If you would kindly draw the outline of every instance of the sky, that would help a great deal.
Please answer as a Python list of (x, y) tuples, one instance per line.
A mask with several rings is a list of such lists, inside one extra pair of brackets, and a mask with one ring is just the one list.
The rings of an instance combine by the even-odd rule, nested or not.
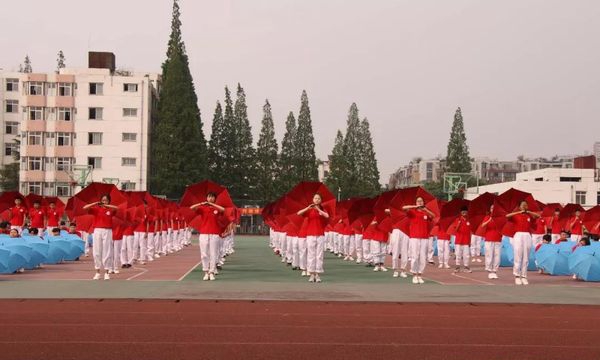
[[(303, 88), (309, 95), (317, 158), (325, 159), (331, 151), (337, 130), (345, 128), (349, 106), (356, 101), (361, 116), (369, 119), (382, 182), (386, 184), (391, 173), (415, 157), (427, 158), (445, 154), (455, 109), (461, 106), (471, 155), (513, 160), (519, 155), (535, 157), (591, 152), (594, 141), (600, 141), (600, 15), (600, 0), (375, 0), (180, 0), (183, 31), (207, 139), (217, 99), (222, 101), (226, 84), (233, 90), (239, 81), (245, 89), (255, 141), (258, 137), (265, 98), (272, 104), (278, 141), (283, 138), (285, 120), (290, 110), (298, 113)], [(87, 51), (114, 51), (118, 67), (144, 72), (160, 72), (170, 31), (172, 0), (113, 0), (93, 1), (71, 0), (2, 1), (0, 49), (0, 68), (15, 71), (28, 53), (35, 73), (55, 70), (57, 50), (64, 50), (68, 67), (87, 67)]]

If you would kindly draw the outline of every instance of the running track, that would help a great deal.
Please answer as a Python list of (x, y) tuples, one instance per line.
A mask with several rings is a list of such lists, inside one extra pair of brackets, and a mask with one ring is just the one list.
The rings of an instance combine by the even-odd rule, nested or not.
[(145, 359), (318, 359), (322, 358), (351, 360), (356, 359), (545, 359), (600, 359), (600, 307), (543, 305), (485, 304), (294, 302), (123, 300), (0, 300), (0, 359)]

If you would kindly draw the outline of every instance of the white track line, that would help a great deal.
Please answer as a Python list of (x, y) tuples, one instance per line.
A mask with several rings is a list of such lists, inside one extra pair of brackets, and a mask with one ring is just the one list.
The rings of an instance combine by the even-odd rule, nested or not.
[(488, 282), (479, 280), (466, 277), (461, 276), (456, 274), (457, 273), (452, 273), (451, 275), (459, 278), (472, 281), (481, 283), (487, 285), (495, 285), (495, 284)]
[(176, 281), (181, 281), (188, 275), (196, 268), (202, 263), (200, 262), (199, 262), (196, 264), (182, 276)]
[(130, 277), (125, 280), (131, 280), (135, 278), (148, 272), (150, 270), (143, 268), (139, 268), (143, 271)]

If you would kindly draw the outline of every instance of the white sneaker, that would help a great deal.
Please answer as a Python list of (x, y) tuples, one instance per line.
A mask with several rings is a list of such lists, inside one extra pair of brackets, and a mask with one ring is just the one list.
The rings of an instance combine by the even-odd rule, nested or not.
[(412, 279), (412, 283), (415, 284), (419, 284), (419, 281), (418, 276), (414, 275)]
[(477, 257), (476, 262), (481, 263), (482, 263), (482, 259), (480, 258), (478, 258)]
[(362, 262), (361, 259), (357, 259), (356, 262), (356, 264), (360, 264)]
[(99, 280), (101, 279), (101, 275), (100, 273), (96, 273), (93, 278), (93, 280)]
[(528, 278), (521, 278), (522, 285), (529, 285), (529, 283), (527, 279)]
[(307, 272), (306, 271), (302, 271), (301, 276), (303, 277), (307, 276)]
[(315, 282), (317, 283), (321, 283), (322, 281), (320, 277), (318, 276), (320, 275), (316, 275), (315, 278)]
[(492, 273), (493, 279), (498, 279), (498, 275), (496, 273)]
[(120, 271), (116, 269), (112, 271), (112, 273), (117, 274), (121, 273), (120, 272)]
[(450, 269), (450, 266), (448, 264), (444, 264), (444, 269)]
[(210, 281), (214, 281), (216, 279), (214, 274), (210, 273), (212, 274), (209, 274), (209, 279)]
[(349, 261), (354, 261), (354, 258), (351, 256), (347, 257), (349, 258)]
[(348, 256), (345, 256), (343, 260), (344, 261), (348, 261), (349, 257), (348, 259)]
[(493, 273), (488, 273), (488, 279), (493, 279), (494, 278)]
[(160, 256), (159, 254), (155, 254), (154, 257), (155, 258), (157, 259), (161, 257)]
[(286, 259), (284, 256), (281, 261), (283, 263), (287, 262), (286, 261)]
[(440, 263), (438, 266), (439, 269), (442, 269), (443, 268), (443, 264)]
[(311, 283), (315, 282), (315, 276), (311, 274), (309, 278), (308, 282), (312, 282)]
[(380, 271), (387, 272), (388, 270), (386, 267), (382, 266), (380, 266)]
[(110, 280), (110, 275), (107, 273), (105, 273), (104, 276), (104, 280)]
[(515, 284), (517, 285), (521, 285), (523, 284), (521, 278), (519, 277), (515, 277)]
[(375, 272), (376, 272), (380, 271), (379, 267), (380, 266), (376, 265), (373, 270)]
[(208, 281), (209, 279), (209, 275), (210, 274), (206, 273), (203, 278), (203, 281)]
[(575, 274), (573, 274), (572, 279), (577, 280), (577, 275)]
[(141, 265), (146, 265), (146, 262), (142, 261), (141, 261), (137, 263)]
[(420, 284), (424, 284), (424, 281), (422, 277), (420, 276), (418, 276), (418, 283)]
[(395, 278), (399, 277), (399, 272), (398, 271), (394, 271), (393, 276)]
[(400, 277), (403, 278), (407, 278), (407, 273), (404, 271), (403, 270), (400, 274)]

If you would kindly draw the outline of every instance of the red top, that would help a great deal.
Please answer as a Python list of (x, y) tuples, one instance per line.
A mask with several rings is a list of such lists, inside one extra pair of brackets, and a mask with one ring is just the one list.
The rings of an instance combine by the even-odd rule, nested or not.
[(147, 216), (148, 228), (148, 232), (150, 233), (154, 233), (155, 231), (155, 224), (156, 218), (152, 216)]
[[(496, 222), (492, 219), (486, 226), (485, 228), (485, 232), (484, 237), (485, 241), (493, 242), (497, 242), (501, 241), (502, 237), (502, 235), (498, 229)], [(487, 221), (491, 219), (491, 215), (490, 217), (489, 215), (484, 218), (483, 222), (485, 223)]]
[(134, 226), (132, 225), (128, 225), (130, 226), (126, 226), (123, 231), (123, 236), (133, 236), (134, 234)]
[(12, 213), (12, 217), (10, 221), (11, 226), (23, 226), (26, 213), (26, 208), (22, 206), (15, 206), (10, 209)]
[(554, 215), (552, 219), (552, 234), (560, 234), (561, 230), (562, 232), (562, 227), (560, 223), (558, 215)]
[(535, 252), (537, 252), (541, 247), (544, 243), (543, 242), (538, 244), (535, 246)]
[(143, 219), (143, 220), (138, 223), (134, 229), (134, 232), (146, 232), (147, 230), (148, 221), (148, 217), (145, 213)]
[(514, 223), (514, 229), (515, 233), (518, 232), (530, 232), (531, 230), (531, 216), (528, 214), (523, 213), (519, 213), (513, 216), (512, 216), (510, 220)]
[(436, 238), (437, 236), (437, 240), (450, 240), (451, 236), (446, 232), (440, 229), (439, 229)]
[(546, 234), (547, 230), (546, 225), (546, 221), (542, 218), (538, 218), (535, 223), (535, 229), (533, 232), (533, 234), (538, 235), (542, 235)]
[(388, 241), (389, 233), (381, 230), (376, 224), (368, 226), (371, 228), (371, 233), (370, 231), (371, 236), (371, 240), (373, 240), (379, 242), (387, 243)]
[(455, 245), (470, 245), (471, 241), (471, 235), (470, 222), (465, 218), (461, 216), (455, 222), (455, 226), (456, 230), (455, 235)]
[(44, 226), (44, 222), (45, 212), (44, 210), (40, 208), (36, 209), (32, 207), (29, 211), (29, 216), (31, 220), (31, 227), (36, 228), (43, 228)]
[(201, 216), (201, 224), (198, 230), (201, 234), (217, 235), (221, 234), (221, 229), (218, 224), (218, 220), (219, 210), (209, 205), (201, 205), (196, 210)]
[(431, 221), (431, 217), (428, 214), (421, 210), (410, 209), (407, 213), (410, 222), (409, 229), (409, 238), (428, 239), (429, 237), (429, 222)]
[(178, 217), (174, 217), (173, 220), (172, 225), (173, 223), (172, 227), (174, 231), (178, 231), (180, 228), (179, 218)]
[(112, 229), (112, 218), (115, 214), (115, 211), (111, 209), (97, 205), (95, 205), (88, 210), (94, 217), (94, 221), (92, 227), (95, 228)]
[(325, 218), (320, 215), (317, 209), (311, 208), (303, 214), (307, 219), (306, 236), (324, 236), (324, 229), (326, 225), (324, 222)]
[(573, 224), (571, 228), (571, 234), (576, 235), (582, 235), (583, 233), (583, 221), (579, 218), (574, 217), (568, 222), (571, 224)]
[(47, 226), (50, 227), (58, 227), (59, 225), (60, 215), (58, 211), (56, 210), (49, 209), (46, 211), (47, 219)]

